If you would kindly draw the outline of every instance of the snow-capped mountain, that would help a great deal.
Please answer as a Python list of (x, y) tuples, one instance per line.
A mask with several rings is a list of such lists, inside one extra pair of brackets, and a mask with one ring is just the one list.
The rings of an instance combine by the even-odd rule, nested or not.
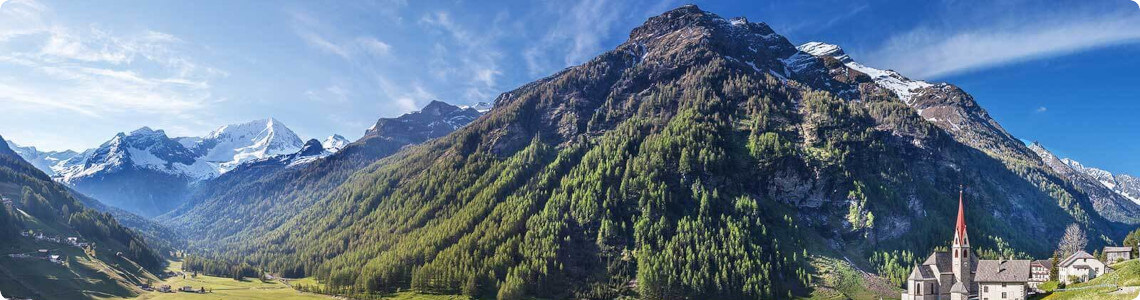
[(271, 118), (238, 124), (222, 126), (200, 139), (188, 138), (179, 141), (201, 157), (198, 158), (214, 166), (219, 173), (224, 173), (247, 161), (294, 153), (301, 149), (303, 142), (295, 133), (279, 121)]
[(1028, 147), (1039, 156), (1041, 160), (1055, 172), (1063, 177), (1075, 187), (1088, 196), (1096, 210), (1110, 220), (1133, 223), (1140, 220), (1140, 206), (1134, 205), (1140, 203), (1134, 196), (1137, 189), (1127, 190), (1129, 179), (1134, 183), (1135, 177), (1124, 175), (1117, 176), (1106, 171), (1094, 168), (1086, 167), (1071, 159), (1058, 157), (1035, 141)]
[(143, 127), (127, 134), (120, 133), (97, 148), (86, 151), (82, 154), (75, 157), (82, 160), (71, 159), (65, 162), (62, 169), (58, 170), (57, 177), (65, 183), (69, 183), (78, 178), (96, 175), (102, 172), (117, 171), (134, 167), (152, 170), (176, 176), (182, 176), (195, 180), (206, 179), (217, 175), (216, 171), (209, 165), (196, 159), (195, 155), (176, 141), (168, 137), (163, 130), (154, 130), (148, 127)]
[(10, 140), (5, 140), (9, 147), (16, 153), (34, 166), (50, 176), (56, 176), (56, 170), (64, 168), (64, 162), (80, 153), (71, 150), (61, 151), (41, 151), (32, 146), (21, 146)]
[(334, 135), (327, 137), (324, 141), (320, 142), (321, 146), (326, 150), (332, 152), (336, 152), (342, 149), (346, 146), (352, 142), (347, 139), (339, 134), (334, 134)]
[(289, 167), (302, 165), (335, 153), (324, 148), (321, 142), (315, 139), (310, 139), (297, 151), (293, 153), (280, 155), (248, 161), (241, 165), (238, 169), (255, 168), (270, 165), (277, 165)]
[(56, 179), (87, 195), (94, 197), (107, 204), (145, 215), (154, 215), (174, 207), (192, 182), (215, 177), (218, 173), (214, 166), (198, 159), (196, 155), (176, 140), (168, 137), (164, 131), (144, 127), (128, 133), (120, 133), (98, 147), (86, 151), (63, 162), (57, 170)]
[(471, 108), (481, 113), (485, 113), (493, 108), (493, 104), (486, 102), (479, 102), (474, 105), (464, 105), (458, 106), (462, 109), (466, 109)]
[(1125, 174), (1114, 174), (1106, 170), (1085, 166), (1078, 162), (1069, 158), (1065, 158), (1060, 160), (1076, 171), (1083, 173), (1093, 178), (1098, 182), (1107, 188), (1134, 202), (1140, 204), (1140, 178)]

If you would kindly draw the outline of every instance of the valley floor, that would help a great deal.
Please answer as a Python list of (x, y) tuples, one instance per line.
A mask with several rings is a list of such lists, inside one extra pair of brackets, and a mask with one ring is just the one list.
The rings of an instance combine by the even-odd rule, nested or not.
[[(285, 284), (277, 281), (263, 282), (257, 279), (248, 279), (240, 281), (234, 279), (200, 275), (193, 277), (188, 274), (184, 277), (176, 276), (168, 278), (159, 283), (155, 283), (154, 286), (168, 285), (175, 290), (184, 286), (190, 286), (196, 290), (204, 287), (208, 293), (190, 293), (178, 291), (171, 293), (165, 293), (154, 291), (145, 292), (135, 299), (263, 299), (286, 300), (321, 299), (334, 299), (327, 296), (300, 292)], [(179, 272), (183, 263), (179, 261), (172, 261), (166, 270), (170, 271)]]
[[(180, 276), (171, 277), (154, 284), (156, 286), (169, 285), (174, 291), (184, 286), (189, 286), (196, 290), (204, 287), (208, 293), (192, 293), (176, 291), (172, 293), (165, 293), (154, 291), (144, 292), (135, 299), (171, 300), (182, 299), (246, 299), (289, 300), (330, 299), (341, 299), (335, 297), (318, 294), (301, 292), (296, 290), (288, 284), (275, 280), (264, 282), (257, 279), (248, 279), (241, 281), (228, 278), (200, 275), (193, 277), (189, 273), (184, 277)], [(468, 299), (464, 296), (428, 295), (407, 292), (383, 296), (382, 299), (406, 300), (439, 300)], [(179, 261), (171, 261), (166, 271), (180, 272), (183, 263)], [(292, 280), (290, 285), (298, 282), (310, 285), (319, 284), (309, 277), (304, 279)]]

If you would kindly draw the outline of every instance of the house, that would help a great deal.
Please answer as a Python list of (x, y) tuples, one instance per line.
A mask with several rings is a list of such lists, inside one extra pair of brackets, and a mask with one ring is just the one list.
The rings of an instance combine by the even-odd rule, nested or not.
[(1104, 274), (1106, 270), (1105, 264), (1086, 252), (1082, 251), (1078, 251), (1058, 263), (1058, 280), (1067, 284), (1087, 281)]
[(1030, 263), (1030, 277), (1028, 281), (1029, 287), (1036, 290), (1040, 284), (1050, 280), (1050, 274), (1053, 267), (1051, 261), (1047, 260), (1035, 260)]
[(162, 285), (157, 289), (159, 292), (168, 293), (172, 292), (171, 290), (171, 286), (167, 285)]
[(64, 262), (60, 259), (60, 255), (51, 255), (49, 259), (51, 262), (61, 264)]
[(74, 245), (78, 243), (78, 238), (76, 237), (67, 237), (66, 239), (68, 243)]
[(1133, 248), (1131, 247), (1104, 247), (1103, 252), (1107, 263), (1116, 263), (1118, 262), (1132, 259), (1131, 255)]
[(180, 291), (185, 292), (198, 292), (195, 290), (190, 286), (182, 286), (184, 287), (180, 288)]
[(1027, 260), (979, 260), (974, 280), (978, 285), (978, 295), (975, 299), (986, 300), (996, 300), (1000, 299), (1023, 300), (1027, 297), (1029, 288), (1028, 284), (1031, 272), (1031, 261)]

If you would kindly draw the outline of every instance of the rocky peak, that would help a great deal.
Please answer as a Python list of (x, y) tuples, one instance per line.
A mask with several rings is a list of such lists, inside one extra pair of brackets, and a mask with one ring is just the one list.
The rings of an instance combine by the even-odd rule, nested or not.
[(325, 152), (325, 150), (322, 145), (321, 142), (315, 139), (310, 139), (302, 146), (298, 153), (301, 156), (308, 156), (319, 155)]
[(431, 102), (419, 111), (411, 112), (395, 118), (380, 118), (375, 125), (366, 131), (365, 136), (377, 136), (402, 139), (407, 139), (416, 143), (424, 140), (441, 136), (467, 124), (479, 117), (482, 113), (473, 108), (462, 108), (437, 100)]

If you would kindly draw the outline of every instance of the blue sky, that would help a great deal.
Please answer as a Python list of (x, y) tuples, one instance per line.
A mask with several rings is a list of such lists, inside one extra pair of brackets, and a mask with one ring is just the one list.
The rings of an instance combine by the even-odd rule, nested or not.
[[(0, 134), (19, 143), (47, 149), (83, 149), (98, 145), (116, 133), (146, 126), (163, 129), (173, 136), (201, 135), (220, 125), (275, 116), (305, 138), (340, 133), (354, 140), (379, 117), (391, 117), (413, 110), (436, 98), (459, 105), (491, 100), (500, 93), (588, 59), (624, 41), (629, 31), (647, 18), (687, 2), (666, 0), (506, 1), (104, 1), (0, 0)], [(1116, 172), (1140, 173), (1140, 83), (1140, 5), (1129, 0), (1039, 1), (824, 1), (694, 1), (703, 8), (726, 17), (744, 16), (755, 22), (765, 22), (794, 42), (823, 41), (841, 45), (855, 59), (875, 68), (894, 69), (912, 78), (955, 83), (971, 93), (1004, 127), (1019, 138), (1040, 141), (1057, 154)]]

